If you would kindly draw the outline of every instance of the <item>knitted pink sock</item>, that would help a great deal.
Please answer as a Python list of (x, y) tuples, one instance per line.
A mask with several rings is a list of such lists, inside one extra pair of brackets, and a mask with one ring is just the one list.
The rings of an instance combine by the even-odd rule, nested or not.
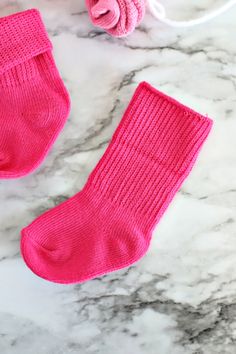
[(146, 83), (141, 83), (137, 89), (111, 142), (104, 155), (90, 176), (83, 190), (70, 199), (42, 215), (22, 231), (21, 250), (25, 261), (31, 270), (43, 278), (60, 283), (71, 283), (84, 281), (130, 265), (142, 257), (148, 249), (153, 229), (161, 217), (193, 166), (200, 149), (212, 126), (212, 122), (209, 118), (202, 116), (167, 96), (159, 92)]
[(51, 52), (52, 46), (47, 36), (43, 23), (37, 10), (29, 10), (0, 19), (0, 123), (1, 127), (0, 134), (0, 178), (14, 178), (23, 176), (35, 169), (41, 163), (63, 126), (68, 115), (69, 109), (69, 97), (55, 65)]
[(116, 37), (123, 37), (129, 34), (134, 31), (135, 27), (139, 25), (144, 16), (145, 12), (145, 0), (86, 0), (86, 3), (88, 10), (90, 18), (94, 25), (103, 29), (108, 33)]

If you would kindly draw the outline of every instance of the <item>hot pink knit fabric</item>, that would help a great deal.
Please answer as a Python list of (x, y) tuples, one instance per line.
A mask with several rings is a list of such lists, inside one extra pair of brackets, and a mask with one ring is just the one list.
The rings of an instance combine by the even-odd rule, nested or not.
[(118, 37), (123, 37), (129, 34), (134, 31), (135, 27), (139, 25), (144, 16), (145, 12), (145, 0), (86, 0), (86, 3), (91, 20), (95, 26), (100, 27), (113, 36)]
[(201, 147), (207, 137), (212, 125), (212, 120), (197, 113), (158, 91), (146, 83), (141, 83), (138, 87), (104, 155), (90, 176), (83, 190), (70, 199), (40, 216), (22, 231), (21, 250), (25, 261), (31, 270), (41, 277), (59, 283), (68, 283), (81, 282), (133, 264), (145, 254), (148, 249), (153, 229), (167, 208), (172, 199), (191, 170)]
[(58, 72), (51, 53), (52, 45), (47, 36), (45, 29), (38, 11), (33, 9), (19, 13), (0, 19), (0, 145), (0, 178), (13, 178), (20, 177), (32, 171), (40, 164), (62, 128), (68, 115), (70, 103), (68, 94)]

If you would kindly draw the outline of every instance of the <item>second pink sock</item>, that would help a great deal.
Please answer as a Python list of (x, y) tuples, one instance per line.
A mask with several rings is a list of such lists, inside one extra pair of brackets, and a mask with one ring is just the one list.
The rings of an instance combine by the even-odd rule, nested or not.
[(22, 254), (29, 268), (38, 275), (48, 280), (60, 283), (68, 283), (81, 282), (118, 269), (129, 266), (141, 258), (148, 249), (153, 229), (160, 219), (192, 168), (200, 150), (211, 129), (212, 123), (210, 119), (199, 114), (156, 90), (146, 83), (141, 83), (137, 89), (104, 155), (90, 176), (83, 190), (70, 199), (40, 216), (22, 231), (21, 248)]

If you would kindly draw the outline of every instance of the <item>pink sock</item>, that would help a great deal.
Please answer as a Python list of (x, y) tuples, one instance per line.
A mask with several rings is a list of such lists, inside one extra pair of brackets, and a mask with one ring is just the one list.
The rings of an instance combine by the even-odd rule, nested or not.
[(118, 37), (123, 37), (129, 34), (134, 31), (135, 27), (139, 25), (144, 16), (145, 12), (145, 0), (86, 0), (86, 3), (88, 10), (90, 18), (94, 25), (103, 29), (107, 32), (113, 36)]
[(0, 178), (14, 178), (23, 176), (34, 170), (42, 161), (65, 123), (69, 110), (69, 97), (55, 65), (51, 52), (52, 46), (47, 35), (38, 10), (29, 10), (0, 19), (0, 122), (1, 126), (0, 135)]
[(212, 121), (159, 92), (146, 83), (141, 83), (138, 87), (104, 155), (90, 176), (83, 190), (65, 202), (40, 216), (22, 231), (21, 250), (25, 261), (34, 273), (48, 280), (60, 283), (68, 283), (81, 282), (133, 264), (145, 254), (149, 245), (153, 229), (167, 208), (172, 199), (191, 170), (201, 147), (207, 137), (212, 125)]

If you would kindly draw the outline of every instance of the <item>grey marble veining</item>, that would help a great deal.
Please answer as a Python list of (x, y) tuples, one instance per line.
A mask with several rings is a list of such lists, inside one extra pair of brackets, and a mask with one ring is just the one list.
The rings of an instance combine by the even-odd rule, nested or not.
[[(34, 7), (40, 8), (54, 47), (55, 59), (71, 95), (72, 109), (69, 120), (45, 162), (35, 173), (19, 180), (0, 181), (0, 354), (193, 354), (236, 353), (236, 110), (236, 8), (209, 24), (187, 30), (167, 28), (156, 21), (148, 14), (139, 28), (127, 39), (115, 39), (93, 27), (89, 20), (83, 1), (75, 0), (20, 0), (12, 1), (2, 0), (0, 4), (0, 16)], [(142, 260), (130, 268), (78, 285), (65, 286), (49, 283), (33, 275), (25, 266), (19, 254), (19, 231), (38, 215), (69, 197), (81, 189), (88, 175), (103, 153), (137, 84), (143, 80), (148, 81), (156, 87), (202, 113), (206, 113), (215, 120), (214, 129), (199, 158), (196, 166), (154, 232), (153, 239), (149, 252)], [(203, 14), (208, 7), (219, 6), (223, 1), (203, 0), (189, 3), (182, 0), (175, 1), (167, 0), (166, 4), (168, 15), (177, 19), (185, 19)]]

